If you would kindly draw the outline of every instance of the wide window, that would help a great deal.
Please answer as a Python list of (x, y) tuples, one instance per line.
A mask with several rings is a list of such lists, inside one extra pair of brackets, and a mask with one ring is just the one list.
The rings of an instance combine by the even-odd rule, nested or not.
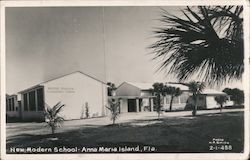
[(35, 90), (33, 90), (31, 91), (26, 93), (23, 95), (24, 101), (24, 110), (27, 111), (43, 111), (44, 109), (44, 99), (43, 88), (39, 88)]
[(35, 111), (36, 109), (36, 102), (35, 95), (35, 91), (31, 91), (30, 93), (29, 91), (29, 110), (31, 111)]
[(37, 99), (38, 107), (38, 111), (43, 111), (44, 107), (44, 101), (43, 92), (43, 88), (41, 88), (37, 90)]

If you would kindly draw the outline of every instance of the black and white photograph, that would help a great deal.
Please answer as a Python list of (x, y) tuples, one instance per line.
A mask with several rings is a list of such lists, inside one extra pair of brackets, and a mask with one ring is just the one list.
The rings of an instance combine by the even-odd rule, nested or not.
[(248, 8), (249, 2), (237, 4), (196, 4), (170, 5), (166, 3), (159, 5), (138, 4), (122, 5), (102, 4), (86, 5), (50, 5), (35, 3), (35, 5), (7, 5), (12, 3), (1, 5), (1, 68), (1, 102), (1, 149), (1, 158), (12, 159), (16, 156), (45, 155), (57, 156), (61, 154), (69, 156), (79, 155), (86, 156), (111, 156), (115, 159), (136, 155), (138, 160), (145, 156), (163, 156), (171, 154), (195, 154), (218, 155), (230, 159), (230, 154), (246, 160), (249, 150), (249, 99), (249, 43), (249, 15)]

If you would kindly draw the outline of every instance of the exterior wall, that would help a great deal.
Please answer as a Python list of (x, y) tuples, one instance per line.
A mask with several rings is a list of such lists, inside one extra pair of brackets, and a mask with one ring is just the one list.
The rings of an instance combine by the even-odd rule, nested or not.
[(128, 100), (126, 99), (122, 99), (121, 102), (120, 108), (121, 107), (120, 109), (122, 110), (120, 110), (122, 114), (123, 113), (127, 113), (128, 111)]
[(108, 109), (106, 107), (108, 104), (108, 99), (107, 94), (108, 96), (107, 90), (107, 86), (105, 84), (101, 84), (102, 88), (102, 116), (104, 116), (108, 115)]
[(141, 91), (141, 96), (152, 96), (152, 93), (149, 91)]
[(233, 106), (234, 104), (234, 102), (230, 100), (228, 101), (223, 105), (226, 106)]
[[(197, 101), (197, 105), (199, 109), (200, 108), (206, 109), (207, 108), (206, 97), (205, 95), (200, 95)], [(191, 95), (188, 99), (188, 103), (189, 105), (193, 105), (194, 107), (195, 104), (193, 99)]]
[[(202, 95), (202, 98), (204, 99), (200, 99), (199, 97), (197, 105), (202, 108), (207, 109), (219, 108), (221, 106), (218, 104), (217, 103), (214, 98), (216, 98), (214, 97), (218, 95)], [(189, 99), (189, 102), (187, 103), (194, 105), (194, 101), (191, 96)], [(227, 101), (229, 102), (227, 102), (222, 106), (232, 105), (232, 101)]]
[[(220, 107), (219, 103), (218, 105), (214, 98), (216, 97), (214, 96), (207, 96), (207, 108), (220, 108)], [(233, 105), (233, 101), (229, 101), (231, 100), (227, 101), (227, 102), (222, 105), (224, 106), (232, 106)]]
[(116, 96), (140, 96), (141, 94), (141, 93), (140, 89), (125, 82), (122, 84), (120, 84), (122, 85), (118, 87), (116, 91)]
[(106, 90), (105, 84), (91, 78), (80, 73), (77, 72), (70, 75), (48, 82), (44, 84), (45, 101), (49, 106), (53, 106), (60, 101), (66, 106), (62, 110), (61, 115), (66, 119), (79, 119), (85, 117), (86, 103), (88, 104), (89, 112), (90, 117), (94, 117), (101, 116), (105, 114), (105, 106), (107, 102)]
[(206, 96), (207, 105), (207, 109), (214, 108), (218, 108), (221, 106), (219, 105), (218, 105), (214, 98), (216, 97), (214, 96)]
[(23, 121), (42, 121), (46, 120), (44, 118), (44, 112), (42, 111), (22, 111), (21, 116)]

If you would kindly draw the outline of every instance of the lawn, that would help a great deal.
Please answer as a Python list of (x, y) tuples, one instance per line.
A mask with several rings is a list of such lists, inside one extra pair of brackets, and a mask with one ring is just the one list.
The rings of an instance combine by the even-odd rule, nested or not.
[[(7, 137), (7, 153), (12, 153), (9, 148), (18, 147), (39, 147), (50, 148), (59, 147), (72, 148), (77, 147), (77, 153), (82, 152), (82, 147), (93, 147), (91, 148), (106, 147), (117, 148), (126, 146), (135, 148), (139, 146), (140, 150), (138, 152), (156, 152), (160, 153), (175, 152), (181, 152), (185, 153), (192, 152), (196, 153), (199, 152), (223, 152), (234, 153), (243, 152), (244, 134), (244, 117), (243, 112), (227, 112), (222, 113), (216, 113), (199, 115), (196, 117), (187, 116), (171, 117), (165, 117), (159, 120), (155, 119), (143, 119), (126, 122), (115, 125), (104, 125), (100, 126), (96, 125), (83, 125), (77, 128), (78, 129), (67, 130), (57, 133), (53, 136), (48, 133), (44, 134), (21, 133)], [(231, 145), (231, 149), (220, 148), (224, 145)], [(208, 144), (214, 140), (212, 139), (217, 139), (216, 143), (222, 143), (220, 144)], [(129, 150), (117, 152), (130, 152)], [(144, 146), (150, 146), (145, 150)], [(211, 150), (211, 145), (213, 145), (213, 150)], [(137, 152), (137, 149), (131, 152)], [(153, 150), (148, 149), (153, 147)], [(223, 143), (229, 143), (227, 144), (221, 144)]]

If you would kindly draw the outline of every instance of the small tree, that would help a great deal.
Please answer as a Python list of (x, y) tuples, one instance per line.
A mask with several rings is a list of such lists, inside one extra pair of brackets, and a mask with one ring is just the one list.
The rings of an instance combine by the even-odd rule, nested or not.
[(224, 102), (225, 104), (228, 99), (226, 95), (218, 95), (220, 96), (216, 96), (215, 99), (216, 102), (218, 102), (216, 103), (220, 105), (220, 113), (222, 110), (223, 106)]
[(64, 120), (64, 118), (59, 115), (60, 112), (65, 105), (60, 102), (57, 103), (57, 104), (52, 107), (50, 107), (50, 106), (46, 104), (45, 111), (44, 110), (45, 117), (48, 127), (52, 128), (51, 129), (53, 135), (54, 134), (56, 129), (57, 128), (61, 127), (61, 125)]
[(83, 119), (85, 114), (83, 113), (85, 113), (84, 106), (85, 105), (82, 105), (81, 110), (80, 120), (81, 119)]
[(180, 88), (173, 87), (171, 86), (165, 86), (165, 89), (164, 89), (167, 95), (170, 95), (170, 112), (172, 109), (172, 105), (174, 97), (177, 97), (181, 95), (182, 94), (182, 90), (181, 92)]
[(110, 99), (108, 100), (109, 104), (107, 107), (110, 111), (111, 113), (111, 117), (110, 117), (113, 123), (114, 126), (116, 120), (118, 117), (120, 113), (119, 112), (120, 102), (118, 101), (120, 100)]
[(154, 96), (156, 96), (155, 101), (156, 99), (156, 104), (155, 102), (156, 107), (156, 111), (158, 115), (158, 120), (160, 117), (161, 112), (162, 114), (162, 110), (161, 99), (165, 92), (164, 91), (164, 87), (163, 83), (155, 83), (154, 82), (152, 91)]
[(88, 118), (89, 118), (89, 109), (88, 102), (86, 102), (85, 105), (85, 117)]

